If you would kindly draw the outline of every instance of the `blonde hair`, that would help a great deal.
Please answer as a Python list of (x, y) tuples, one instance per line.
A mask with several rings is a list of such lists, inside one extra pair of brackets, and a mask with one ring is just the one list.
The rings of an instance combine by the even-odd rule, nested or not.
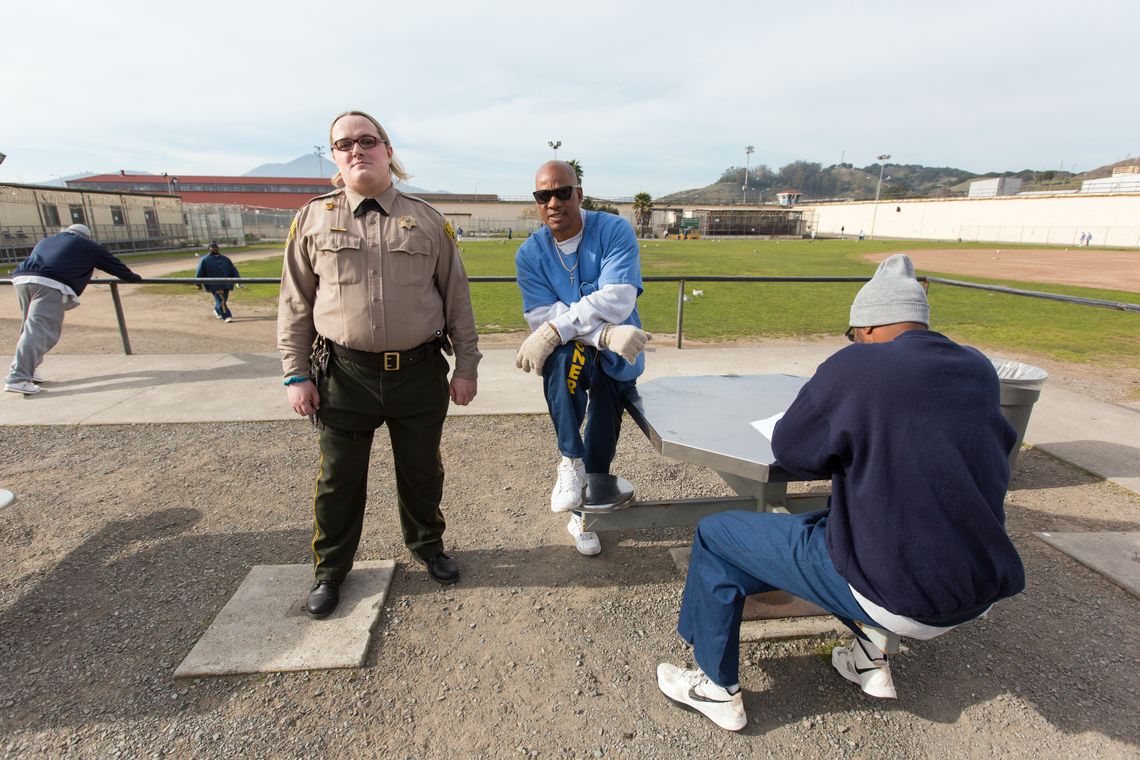
[[(390, 140), (385, 130), (375, 118), (365, 112), (354, 110), (349, 110), (339, 114), (333, 119), (329, 129), (329, 135), (330, 151), (332, 148), (332, 133), (336, 123), (341, 119), (348, 116), (359, 116), (368, 120), (376, 127), (379, 137), (384, 144), (391, 146)], [(411, 176), (403, 167), (397, 158), (393, 155), (389, 160), (391, 174), (399, 181), (407, 181)], [(334, 187), (341, 187), (344, 183), (339, 171), (333, 175), (331, 182)]]

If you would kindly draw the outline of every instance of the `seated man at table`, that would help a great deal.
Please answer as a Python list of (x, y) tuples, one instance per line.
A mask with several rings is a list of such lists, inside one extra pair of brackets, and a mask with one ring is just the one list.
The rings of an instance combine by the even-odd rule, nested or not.
[[(517, 352), (516, 366), (542, 375), (547, 402), (562, 457), (551, 499), (553, 512), (572, 511), (582, 506), (587, 473), (607, 474), (616, 450), (623, 410), (622, 397), (631, 390), (644, 368), (643, 348), (650, 336), (642, 330), (635, 302), (642, 290), (637, 238), (630, 224), (619, 216), (580, 209), (583, 195), (573, 168), (563, 161), (549, 161), (538, 169), (534, 195), (544, 225), (521, 245), (516, 256), (517, 281), (522, 294), (524, 316), (533, 331)], [(573, 513), (567, 527), (581, 555), (597, 555), (602, 549), (596, 533), (585, 531), (581, 513)], [(584, 439), (579, 429), (588, 415)]]
[(999, 381), (992, 365), (982, 354), (929, 330), (929, 305), (909, 258), (900, 253), (885, 260), (853, 301), (847, 335), (855, 343), (826, 359), (776, 425), (772, 445), (778, 465), (801, 479), (832, 479), (830, 509), (800, 515), (728, 511), (700, 521), (693, 543), (677, 632), (693, 646), (697, 669), (687, 670), (665, 663), (658, 666), (658, 686), (673, 700), (697, 709), (725, 729), (738, 730), (747, 723), (738, 681), (739, 631), (745, 596), (780, 588), (813, 602), (835, 615), (857, 635), (851, 647), (835, 647), (831, 662), (840, 675), (875, 697), (896, 697), (887, 657), (866, 635), (861, 624), (920, 639), (932, 638), (984, 613), (993, 604), (1024, 589), (1024, 571), (1016, 549), (1005, 532), (1003, 503), (1009, 480), (1008, 457), (1017, 435), (999, 411)]

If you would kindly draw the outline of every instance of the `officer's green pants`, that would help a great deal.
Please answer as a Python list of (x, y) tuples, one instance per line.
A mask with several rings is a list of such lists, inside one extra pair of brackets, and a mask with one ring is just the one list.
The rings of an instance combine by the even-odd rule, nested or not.
[(341, 581), (350, 570), (362, 533), (371, 445), (375, 429), (387, 424), (393, 452), (400, 522), (406, 547), (423, 560), (443, 551), (444, 518), (440, 509), (444, 478), (439, 446), (449, 401), (448, 364), (437, 351), (421, 361), (393, 372), (356, 363), (337, 356), (330, 357), (327, 374), (319, 380), (320, 460), (314, 503), (314, 530), (313, 547), (316, 580)]

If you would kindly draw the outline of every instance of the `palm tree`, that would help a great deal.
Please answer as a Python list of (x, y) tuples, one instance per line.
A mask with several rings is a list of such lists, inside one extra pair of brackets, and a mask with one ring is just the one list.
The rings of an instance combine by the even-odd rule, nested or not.
[(578, 186), (582, 186), (582, 179), (584, 172), (580, 163), (576, 159), (572, 159), (565, 162), (574, 170), (576, 177), (576, 182)]
[(646, 192), (638, 192), (633, 199), (633, 211), (638, 224), (638, 235), (645, 238), (651, 217), (653, 208), (653, 200), (651, 195)]

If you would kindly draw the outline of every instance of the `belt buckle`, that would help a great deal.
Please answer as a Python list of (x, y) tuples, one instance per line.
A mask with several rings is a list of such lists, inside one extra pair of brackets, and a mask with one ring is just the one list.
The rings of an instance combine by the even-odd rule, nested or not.
[(386, 371), (398, 371), (400, 368), (400, 353), (395, 351), (390, 352), (384, 352), (383, 357), (383, 369)]

